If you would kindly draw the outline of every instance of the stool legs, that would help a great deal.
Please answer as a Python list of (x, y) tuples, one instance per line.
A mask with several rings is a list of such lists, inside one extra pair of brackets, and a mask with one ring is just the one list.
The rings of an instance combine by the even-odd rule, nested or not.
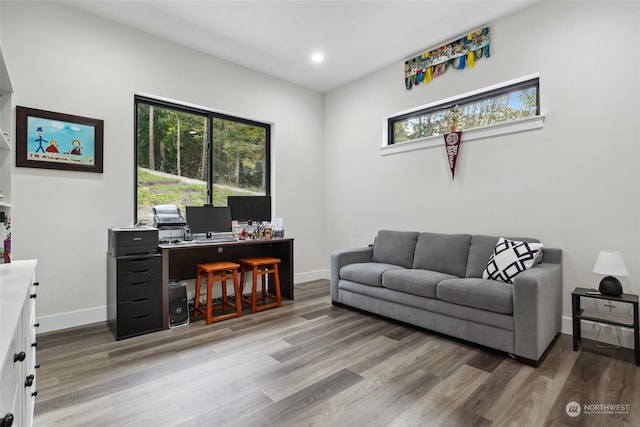
[[(240, 276), (241, 290), (245, 289), (244, 288), (246, 276), (246, 272), (251, 271), (252, 275), (251, 292), (251, 298), (247, 299), (242, 296), (242, 302), (246, 303), (251, 305), (251, 314), (267, 309), (282, 306), (280, 284), (278, 268), (278, 264), (279, 260), (274, 260), (278, 262), (260, 264), (250, 259), (246, 260), (240, 260), (241, 266), (241, 272)], [(275, 295), (268, 293), (265, 276), (272, 273), (274, 280)], [(259, 305), (257, 303), (258, 296), (257, 293), (257, 286), (258, 276), (261, 276), (261, 288), (262, 292), (261, 297), (263, 304)], [(270, 304), (266, 302), (268, 297), (276, 300)]]
[[(203, 314), (206, 319), (206, 324), (210, 324), (219, 321), (234, 317), (238, 317), (242, 316), (242, 309), (241, 296), (238, 284), (237, 264), (225, 263), (220, 264), (213, 263), (198, 265), (198, 274), (196, 284), (196, 294), (194, 304), (194, 317), (198, 314)], [(218, 305), (212, 304), (213, 290), (213, 285), (217, 282), (221, 283), (222, 302)], [(200, 293), (202, 286), (202, 278), (207, 275), (206, 308), (202, 309), (199, 302)], [(235, 303), (229, 301), (227, 293), (227, 282), (230, 278), (233, 280)], [(229, 307), (234, 309), (234, 312), (214, 316), (212, 312), (216, 309), (226, 310)]]

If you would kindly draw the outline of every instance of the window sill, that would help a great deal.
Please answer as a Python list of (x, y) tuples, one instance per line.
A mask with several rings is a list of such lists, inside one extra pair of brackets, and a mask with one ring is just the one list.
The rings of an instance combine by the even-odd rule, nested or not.
[[(529, 131), (543, 128), (545, 115), (541, 115), (523, 119), (481, 127), (464, 130), (462, 135), (461, 142), (465, 142)], [(380, 149), (382, 155), (388, 155), (405, 152), (424, 149), (444, 145), (444, 139), (442, 135), (438, 135), (417, 140), (390, 145), (383, 145)]]

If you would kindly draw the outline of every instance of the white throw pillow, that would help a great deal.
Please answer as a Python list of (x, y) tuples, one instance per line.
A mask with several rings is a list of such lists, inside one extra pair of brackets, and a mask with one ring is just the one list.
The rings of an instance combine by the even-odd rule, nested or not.
[(509, 283), (513, 283), (513, 278), (523, 271), (527, 270), (537, 263), (541, 261), (543, 244), (509, 240), (501, 237), (498, 241), (485, 269), (482, 277), (485, 279), (490, 279)]

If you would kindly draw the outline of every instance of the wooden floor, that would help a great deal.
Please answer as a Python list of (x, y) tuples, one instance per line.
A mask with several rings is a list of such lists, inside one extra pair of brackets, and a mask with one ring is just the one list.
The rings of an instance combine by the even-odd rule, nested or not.
[[(39, 336), (37, 391), (35, 426), (118, 426), (450, 426), (640, 426), (640, 369), (632, 363), (632, 350), (604, 350), (587, 341), (580, 352), (573, 352), (570, 336), (561, 335), (539, 368), (523, 365), (501, 354), (346, 308), (331, 306), (327, 280), (296, 285), (296, 301), (285, 301), (283, 307), (206, 326), (203, 320), (181, 327), (116, 342), (104, 323)], [(566, 407), (572, 401), (591, 407), (576, 417), (568, 417)], [(602, 404), (624, 405), (613, 409)]]

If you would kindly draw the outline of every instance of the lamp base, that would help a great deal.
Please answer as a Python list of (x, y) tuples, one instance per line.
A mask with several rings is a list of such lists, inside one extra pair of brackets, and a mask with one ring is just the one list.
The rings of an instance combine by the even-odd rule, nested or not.
[(619, 296), (623, 293), (622, 286), (619, 280), (612, 276), (605, 276), (601, 281), (599, 285), (599, 290), (602, 294), (612, 296)]

